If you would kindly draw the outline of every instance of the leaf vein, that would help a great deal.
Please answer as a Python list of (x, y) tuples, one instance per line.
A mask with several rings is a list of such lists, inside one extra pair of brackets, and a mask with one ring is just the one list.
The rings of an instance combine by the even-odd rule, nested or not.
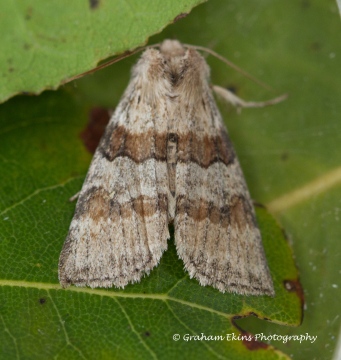
[(153, 359), (157, 360), (157, 356), (147, 344), (141, 336), (137, 331), (134, 326), (129, 316), (122, 305), (121, 304), (118, 300), (119, 299), (115, 299), (116, 302), (119, 306), (122, 312), (126, 318), (132, 330), (140, 340), (140, 341), (149, 353), (152, 355)]
[(341, 167), (339, 167), (329, 172), (294, 190), (269, 202), (266, 206), (270, 211), (277, 213), (288, 209), (312, 197), (326, 191), (331, 188), (341, 183)]
[(61, 288), (60, 284), (44, 283), (23, 281), (13, 280), (6, 280), (2, 279), (4, 280), (0, 280), (0, 286), (20, 287), (41, 289), (61, 291), (69, 291), (88, 294), (91, 295), (104, 296), (109, 297), (114, 299), (119, 298), (133, 298), (148, 299), (166, 301), (172, 301), (195, 308), (211, 312), (217, 314), (226, 318), (226, 319), (230, 319), (231, 315), (208, 307), (187, 301), (172, 297), (166, 294), (153, 294), (155, 293), (148, 294), (130, 293), (116, 292), (105, 290), (100, 289), (82, 288), (72, 286), (66, 289)]
[(8, 328), (6, 324), (2, 315), (0, 313), (0, 317), (4, 326), (4, 331), (8, 333), (9, 336), (12, 340), (13, 341), (16, 353), (16, 358), (19, 359), (20, 359), (18, 346), (16, 338), (13, 335)]
[(61, 317), (60, 313), (48, 289), (47, 288), (47, 293), (55, 310), (57, 314), (64, 333), (67, 345), (69, 345), (77, 351), (83, 359), (87, 359), (86, 358), (80, 349), (71, 342), (65, 327), (64, 322)]
[[(197, 333), (195, 332), (184, 323), (175, 313), (171, 306), (170, 306), (168, 301), (166, 301), (166, 304), (168, 308), (178, 322), (185, 328), (194, 335), (197, 335)], [(203, 341), (199, 343), (201, 344), (208, 349), (207, 350), (213, 354), (216, 358), (224, 360), (224, 359), (226, 360), (226, 357), (222, 356), (218, 353), (213, 350), (209, 345), (204, 342), (206, 341)]]
[(62, 183), (49, 186), (39, 189), (36, 190), (24, 198), (8, 207), (1, 212), (0, 211), (0, 216), (4, 215), (5, 214), (9, 211), (23, 204), (28, 201), (35, 196), (41, 193), (42, 192), (57, 189), (55, 188), (63, 187), (67, 184), (72, 181), (83, 177), (84, 176), (79, 176), (77, 177), (72, 177), (68, 179)]

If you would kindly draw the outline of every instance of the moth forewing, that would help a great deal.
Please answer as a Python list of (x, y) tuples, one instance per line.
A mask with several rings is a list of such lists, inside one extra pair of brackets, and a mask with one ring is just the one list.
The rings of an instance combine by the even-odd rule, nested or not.
[(129, 283), (138, 281), (159, 263), (162, 253), (166, 250), (169, 237), (168, 224), (174, 221), (176, 250), (191, 277), (197, 278), (202, 286), (210, 285), (223, 292), (227, 291), (245, 295), (274, 295), (274, 288), (265, 257), (252, 203), (240, 166), (212, 94), (209, 82), (209, 68), (202, 56), (194, 49), (185, 47), (177, 41), (165, 40), (158, 49), (147, 49), (133, 69), (130, 83), (108, 125), (94, 156), (78, 199), (75, 214), (60, 257), (59, 278), (62, 286), (74, 285), (96, 287), (123, 287)]

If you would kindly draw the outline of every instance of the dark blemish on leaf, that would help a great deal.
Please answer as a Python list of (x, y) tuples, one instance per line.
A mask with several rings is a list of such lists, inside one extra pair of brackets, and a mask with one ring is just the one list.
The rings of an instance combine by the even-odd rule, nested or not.
[(319, 52), (321, 49), (321, 44), (317, 41), (313, 42), (310, 45), (310, 49), (314, 52)]
[(188, 16), (188, 13), (182, 13), (178, 15), (174, 18), (173, 23), (174, 23)]
[(23, 46), (24, 50), (28, 50), (33, 46), (30, 44), (26, 43), (25, 42)]
[(146, 331), (142, 334), (146, 337), (150, 337), (151, 335), (152, 334), (148, 331)]
[(289, 153), (288, 152), (284, 152), (280, 155), (282, 156), (280, 157), (282, 161), (286, 161), (289, 157)]
[(14, 72), (14, 68), (13, 67), (9, 67), (11, 68), (8, 68), (8, 71), (11, 72), (9, 73)]
[(46, 303), (46, 299), (44, 298), (40, 298), (39, 301), (40, 304), (42, 305)]
[(293, 292), (297, 293), (297, 294), (302, 301), (304, 301), (304, 294), (303, 289), (298, 279), (294, 279), (296, 280), (284, 280), (283, 282), (285, 289), (289, 292)]
[(110, 118), (108, 110), (103, 108), (94, 108), (90, 111), (89, 120), (87, 126), (80, 134), (81, 139), (82, 139), (85, 146), (90, 153), (94, 153), (103, 134), (107, 124), (108, 124)]
[(304, 293), (303, 288), (299, 280), (300, 279), (295, 279), (291, 280), (284, 280), (283, 283), (284, 287), (288, 292), (295, 293), (298, 297), (301, 303), (301, 311), (302, 315), (301, 322), (301, 324), (303, 320), (304, 308)]
[(28, 7), (30, 8), (27, 8), (25, 16), (25, 20), (30, 20), (32, 17), (33, 10), (32, 7)]
[(281, 228), (282, 235), (288, 243), (288, 240), (289, 242), (288, 236), (283, 228), (281, 226), (280, 230)]
[(91, 9), (95, 9), (98, 8), (100, 1), (101, 0), (89, 0), (90, 6)]
[(259, 341), (256, 340), (252, 334), (242, 329), (236, 324), (235, 320), (246, 317), (250, 315), (256, 316), (258, 318), (260, 317), (253, 312), (251, 312), (244, 316), (234, 316), (232, 319), (232, 324), (241, 332), (241, 336), (243, 336), (242, 340), (242, 344), (249, 350), (254, 351), (252, 350), (265, 349), (269, 347), (269, 345), (263, 342)]
[(253, 312), (249, 312), (249, 316), (250, 315), (254, 316), (258, 318), (258, 315), (257, 314)]
[[(296, 279), (290, 280), (289, 279), (283, 281), (284, 288), (289, 292), (297, 293), (296, 294), (300, 300), (301, 306), (301, 312), (302, 316), (301, 318), (301, 322), (302, 324), (304, 313), (304, 293), (303, 288), (299, 280), (300, 279)], [(282, 235), (288, 243), (288, 237), (284, 229), (282, 227), (281, 229)]]
[(302, 8), (306, 9), (310, 7), (311, 5), (310, 1), (308, 0), (302, 0), (301, 3)]
[(253, 337), (251, 333), (245, 332), (242, 334), (247, 336), (246, 337), (246, 338), (242, 340), (242, 344), (249, 350), (253, 351), (254, 350), (262, 349), (266, 349), (270, 346), (264, 342), (258, 341)]

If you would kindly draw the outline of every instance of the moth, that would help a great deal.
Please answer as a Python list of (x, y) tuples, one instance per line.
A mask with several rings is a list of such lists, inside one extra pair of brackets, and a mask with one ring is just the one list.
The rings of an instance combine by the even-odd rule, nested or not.
[[(175, 40), (166, 40), (157, 48), (147, 49), (132, 70), (130, 82), (108, 125), (95, 153), (78, 199), (74, 216), (60, 256), (59, 267), (59, 280), (63, 287), (73, 284), (79, 286), (124, 288), (127, 284), (137, 282), (158, 264), (170, 237), (168, 225), (174, 223), (176, 250), (191, 278), (196, 278), (202, 286), (210, 285), (222, 292), (226, 291), (246, 295), (274, 295), (274, 287), (265, 256), (252, 202), (242, 171), (213, 96), (209, 81), (210, 71), (205, 59), (192, 47), (183, 45)], [(238, 105), (248, 105), (223, 89), (215, 86), (214, 90)]]

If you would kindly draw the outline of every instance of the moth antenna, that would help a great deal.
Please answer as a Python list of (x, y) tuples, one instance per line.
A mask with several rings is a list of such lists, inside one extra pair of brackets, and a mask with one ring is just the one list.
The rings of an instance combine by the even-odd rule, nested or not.
[(183, 45), (186, 47), (191, 48), (196, 50), (203, 51), (215, 57), (223, 62), (244, 76), (249, 79), (266, 89), (272, 91), (276, 91), (272, 87), (261, 81), (256, 78), (236, 65), (232, 62), (216, 52), (210, 49), (205, 47), (186, 44)]
[[(196, 46), (187, 44), (183, 44), (185, 47), (190, 48), (208, 53), (220, 60), (247, 78), (261, 86), (266, 89), (272, 91), (276, 91), (272, 87), (261, 81), (242, 69), (232, 62), (216, 52), (208, 48), (200, 46)], [(161, 46), (160, 42), (155, 44), (149, 45), (137, 48), (131, 51), (127, 51), (124, 53), (104, 63), (99, 65), (92, 69), (82, 73), (74, 76), (62, 82), (62, 85), (102, 69), (133, 55), (149, 48), (156, 48)]]
[(107, 67), (113, 64), (133, 55), (148, 48), (152, 47), (154, 46), (143, 46), (131, 51), (127, 51), (120, 55), (104, 63), (99, 65), (92, 69), (82, 73), (69, 78), (62, 82), (62, 86), (63, 85), (72, 81), (80, 78), (86, 75), (90, 74)]

